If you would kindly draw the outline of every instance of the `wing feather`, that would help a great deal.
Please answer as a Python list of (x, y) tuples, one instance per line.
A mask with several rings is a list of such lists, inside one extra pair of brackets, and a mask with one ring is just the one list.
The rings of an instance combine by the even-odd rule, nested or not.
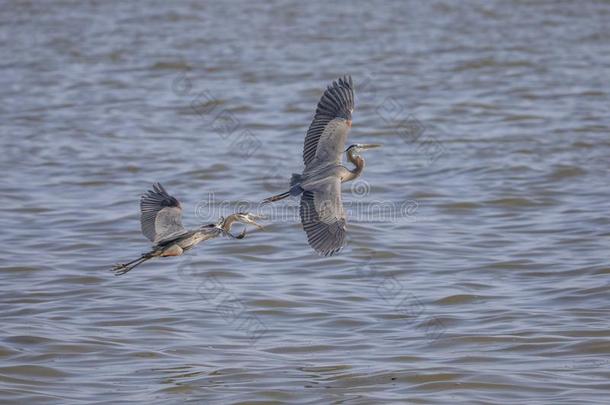
[(141, 220), (141, 228), (143, 235), (153, 242), (157, 243), (183, 234), (187, 232), (182, 223), (182, 210), (179, 201), (171, 195), (169, 195), (160, 183), (155, 183), (152, 190), (147, 191), (141, 198), (140, 202)]
[(346, 218), (341, 199), (341, 186), (340, 179), (330, 177), (328, 181), (322, 184), (312, 191), (305, 191), (301, 196), (300, 214), (303, 227), (307, 235), (310, 246), (317, 252), (322, 255), (327, 256), (333, 255), (340, 251), (345, 245), (346, 233)]
[(352, 114), (354, 107), (354, 90), (351, 76), (345, 76), (332, 83), (323, 94), (318, 104), (314, 118), (309, 128), (304, 142), (303, 159), (306, 167), (311, 167), (312, 165), (340, 161), (350, 127)]

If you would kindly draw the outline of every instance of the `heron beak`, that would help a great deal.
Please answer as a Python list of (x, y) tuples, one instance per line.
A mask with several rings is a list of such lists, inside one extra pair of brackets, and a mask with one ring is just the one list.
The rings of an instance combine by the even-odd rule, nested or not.
[(256, 229), (263, 230), (264, 228), (264, 226), (254, 221), (252, 221), (252, 225), (256, 226), (258, 228)]
[(363, 144), (359, 147), (363, 150), (365, 150), (377, 148), (383, 146), (380, 144)]
[(255, 221), (258, 220), (266, 219), (266, 216), (264, 215), (249, 214), (245, 222), (247, 223), (255, 226), (260, 230), (264, 229), (264, 227), (260, 224)]

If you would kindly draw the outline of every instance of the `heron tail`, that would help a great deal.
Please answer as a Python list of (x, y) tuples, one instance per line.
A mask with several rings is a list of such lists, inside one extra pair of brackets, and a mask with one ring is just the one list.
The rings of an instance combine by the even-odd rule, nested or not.
[(296, 196), (304, 192), (300, 185), (302, 179), (302, 175), (295, 173), (293, 173), (291, 177), (290, 184), (290, 191), (282, 193), (265, 199), (262, 203), (266, 204), (284, 199), (290, 196)]
[(291, 188), (301, 182), (302, 176), (302, 175), (295, 173), (293, 173), (291, 177), (290, 184)]

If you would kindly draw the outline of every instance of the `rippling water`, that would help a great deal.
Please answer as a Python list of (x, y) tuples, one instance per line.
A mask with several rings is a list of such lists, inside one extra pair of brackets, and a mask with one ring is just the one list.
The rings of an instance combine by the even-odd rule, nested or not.
[[(610, 235), (609, 138), (610, 3), (605, 1), (559, 2), (446, 2), (272, 2), (262, 5), (233, 1), (220, 3), (8, 2), (0, 8), (1, 159), (0, 308), (0, 387), (2, 403), (181, 403), (185, 401), (313, 403), (606, 403), (610, 391), (609, 288)], [(382, 142), (385, 148), (367, 153), (367, 167), (360, 183), (343, 185), (350, 211), (349, 244), (340, 256), (324, 259), (313, 254), (294, 214), (295, 201), (282, 205), (265, 232), (252, 232), (244, 241), (213, 240), (183, 257), (150, 262), (119, 279), (107, 271), (113, 263), (134, 257), (149, 247), (138, 230), (138, 195), (158, 180), (183, 202), (187, 225), (214, 220), (241, 202), (255, 202), (282, 190), (291, 171), (300, 170), (303, 137), (324, 86), (340, 75), (353, 74), (358, 98), (350, 142)], [(371, 203), (382, 204), (390, 210), (370, 217)]]

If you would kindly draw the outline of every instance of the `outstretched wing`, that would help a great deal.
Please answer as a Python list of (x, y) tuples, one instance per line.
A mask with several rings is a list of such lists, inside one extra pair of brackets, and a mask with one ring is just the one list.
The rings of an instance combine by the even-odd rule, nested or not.
[(317, 252), (322, 255), (329, 256), (338, 252), (345, 246), (346, 228), (346, 217), (341, 198), (341, 183), (339, 178), (329, 178), (327, 181), (321, 184), (314, 190), (308, 191), (304, 191), (301, 198), (300, 213), (302, 224), (307, 235), (310, 246)]
[(141, 218), (141, 229), (143, 234), (150, 240), (155, 243), (181, 235), (187, 232), (181, 223), (182, 212), (180, 204), (178, 200), (167, 193), (160, 183), (155, 183), (152, 190), (147, 191), (141, 198), (140, 202)]
[(340, 162), (348, 134), (351, 125), (352, 113), (354, 109), (354, 92), (351, 76), (345, 76), (332, 83), (324, 93), (318, 104), (314, 118), (308, 130), (304, 143), (303, 158), (306, 168), (333, 162)]

